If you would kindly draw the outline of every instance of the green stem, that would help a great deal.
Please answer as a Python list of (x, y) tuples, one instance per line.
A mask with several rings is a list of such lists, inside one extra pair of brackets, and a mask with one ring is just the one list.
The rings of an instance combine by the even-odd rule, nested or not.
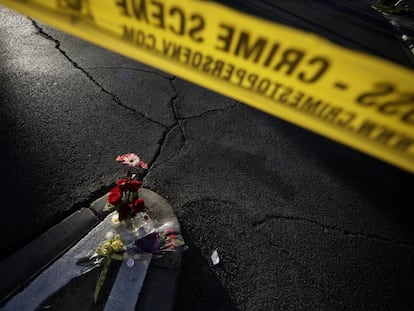
[(111, 256), (107, 256), (109, 257), (106, 257), (102, 270), (98, 278), (95, 289), (94, 296), (94, 302), (96, 303), (98, 299), (98, 297), (102, 287), (103, 286), (108, 272), (111, 262)]

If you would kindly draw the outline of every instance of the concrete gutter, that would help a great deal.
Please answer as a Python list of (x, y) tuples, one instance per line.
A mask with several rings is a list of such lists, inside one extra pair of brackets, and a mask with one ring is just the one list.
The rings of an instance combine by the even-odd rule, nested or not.
[[(33, 279), (83, 237), (103, 219), (108, 214), (102, 211), (106, 201), (106, 195), (91, 203), (90, 208), (83, 208), (76, 212), (0, 263), (0, 272), (3, 278), (0, 284), (0, 294), (2, 306), (19, 290), (28, 285)], [(171, 310), (174, 304), (177, 285), (181, 264), (181, 253), (172, 253), (151, 261), (136, 307), (140, 310)], [(99, 310), (100, 306), (91, 306), (82, 299), (77, 299), (80, 293), (91, 290), (91, 282), (82, 282), (79, 287), (85, 287), (83, 291), (69, 286), (56, 294), (60, 297), (50, 299), (44, 304), (49, 308), (63, 310), (70, 310), (74, 307), (73, 301), (82, 306), (79, 310)], [(159, 222), (172, 221), (179, 227), (177, 219), (170, 204), (163, 198), (151, 190), (141, 189), (140, 194), (151, 211), (154, 219)], [(66, 307), (67, 300), (72, 300)]]
[(4, 260), (0, 264), (0, 274), (2, 277), (2, 282), (0, 282), (0, 295), (2, 304), (13, 294), (19, 289), (23, 287), (32, 279), (73, 245), (100, 221), (89, 208), (82, 208), (59, 223), (30, 243), (19, 250), (15, 253)]

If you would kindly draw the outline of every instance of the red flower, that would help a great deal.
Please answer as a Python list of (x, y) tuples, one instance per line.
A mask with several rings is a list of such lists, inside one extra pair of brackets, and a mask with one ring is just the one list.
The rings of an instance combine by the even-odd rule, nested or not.
[(115, 187), (111, 189), (109, 193), (108, 200), (109, 203), (116, 206), (117, 205), (122, 202), (122, 192), (119, 187)]
[(142, 183), (141, 181), (135, 180), (131, 180), (124, 178), (122, 178), (118, 180), (116, 184), (120, 189), (121, 191), (125, 191), (128, 190), (133, 192), (137, 192), (140, 187), (141, 187)]
[(125, 178), (123, 178), (119, 179), (116, 183), (116, 185), (121, 189), (119, 190), (123, 191), (127, 190), (127, 188), (129, 180)]
[(134, 202), (130, 204), (131, 212), (134, 214), (145, 211), (146, 209), (143, 199), (139, 198), (137, 198)]
[(129, 210), (129, 206), (125, 203), (123, 204), (118, 208), (119, 220), (120, 221), (121, 221), (127, 218)]
[(141, 187), (142, 183), (141, 181), (136, 180), (132, 180), (130, 181), (129, 181), (128, 185), (128, 189), (133, 192), (137, 192), (140, 187)]

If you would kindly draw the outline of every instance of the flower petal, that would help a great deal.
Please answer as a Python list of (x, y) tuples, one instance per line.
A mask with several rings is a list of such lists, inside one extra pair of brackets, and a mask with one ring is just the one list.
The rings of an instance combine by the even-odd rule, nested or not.
[(148, 164), (142, 161), (139, 161), (138, 165), (142, 168), (147, 169), (148, 169)]

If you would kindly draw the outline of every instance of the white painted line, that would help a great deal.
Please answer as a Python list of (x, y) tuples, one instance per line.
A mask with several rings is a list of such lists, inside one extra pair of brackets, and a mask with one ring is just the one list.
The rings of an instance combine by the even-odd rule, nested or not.
[(142, 254), (138, 260), (135, 260), (134, 264), (130, 267), (129, 267), (124, 260), (118, 272), (117, 277), (107, 300), (104, 311), (125, 310), (134, 310), (145, 279), (146, 273), (152, 257), (152, 254)]

